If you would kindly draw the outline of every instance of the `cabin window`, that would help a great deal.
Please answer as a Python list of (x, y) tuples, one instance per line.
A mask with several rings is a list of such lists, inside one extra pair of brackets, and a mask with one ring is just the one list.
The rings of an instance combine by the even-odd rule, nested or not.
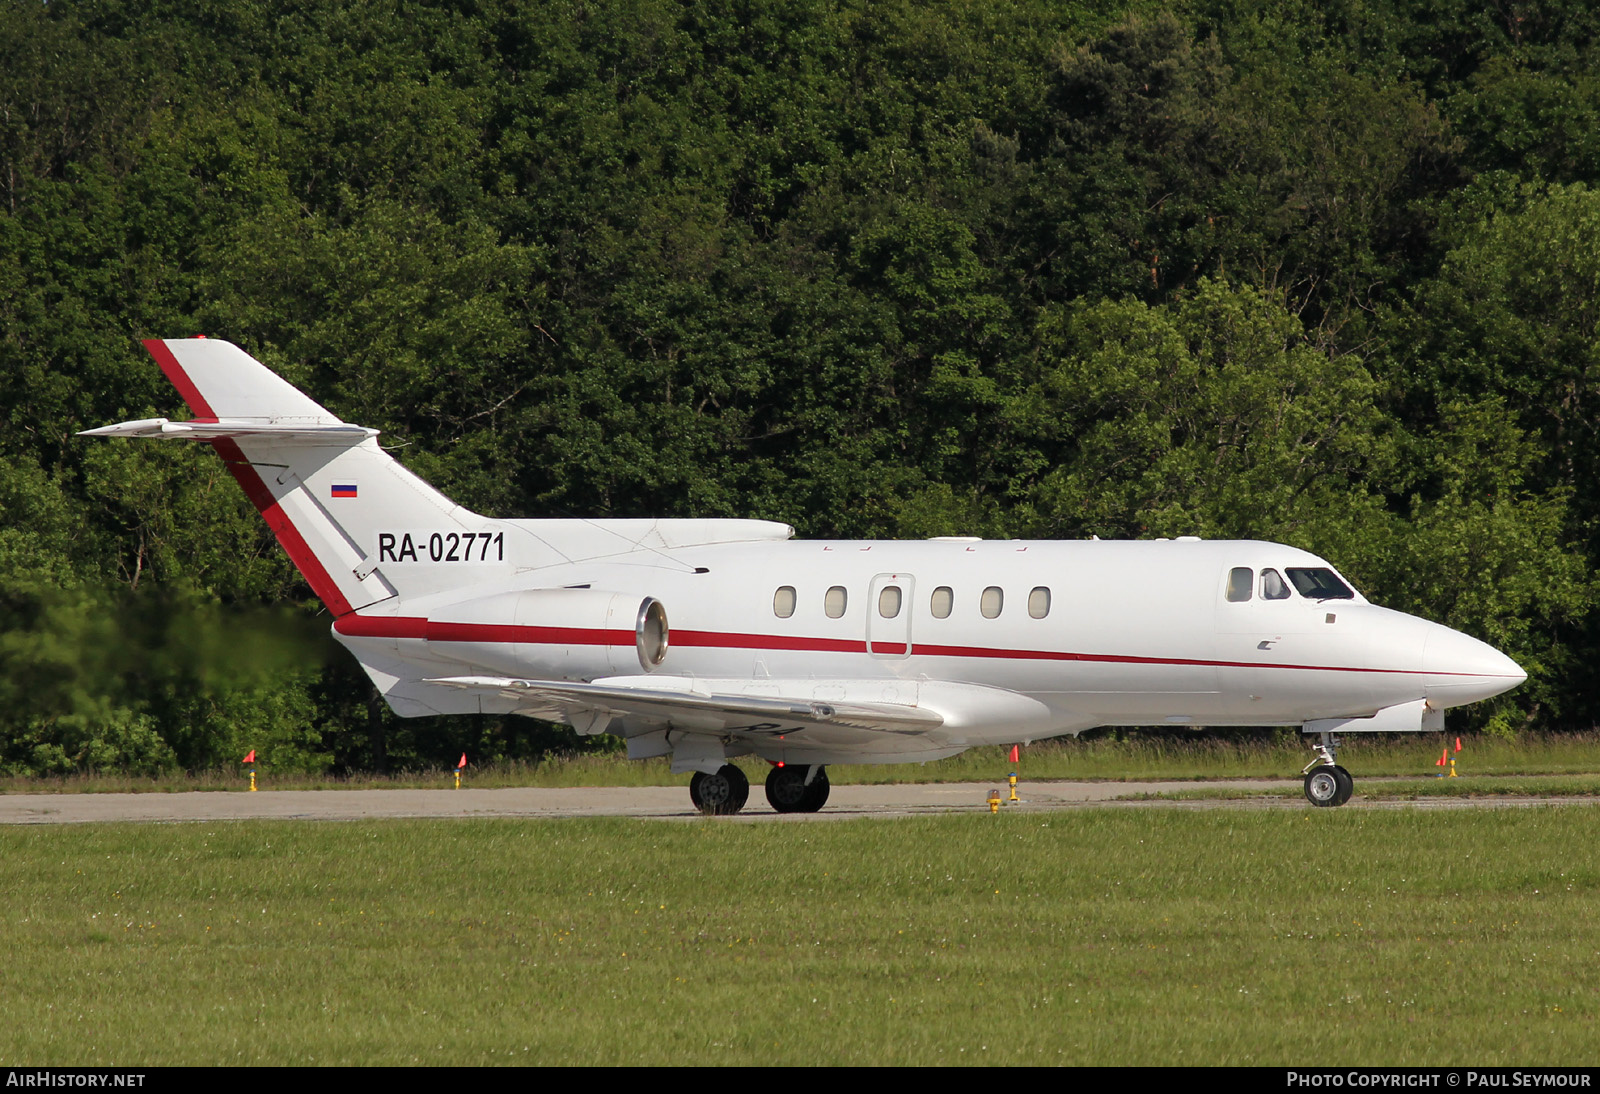
[(993, 619), (999, 617), (1003, 608), (1003, 593), (1000, 587), (990, 587), (984, 588), (980, 602), (981, 614), (986, 618)]
[(1229, 574), (1226, 595), (1226, 599), (1231, 602), (1247, 602), (1252, 598), (1253, 576), (1253, 570), (1247, 567), (1238, 567), (1230, 569)]
[(931, 615), (935, 618), (944, 619), (950, 616), (953, 606), (953, 590), (949, 587), (937, 587), (932, 594), (930, 604)]
[(880, 592), (878, 603), (878, 609), (881, 617), (887, 619), (893, 619), (900, 613), (902, 602), (902, 593), (899, 587), (890, 585), (883, 588)]
[(1290, 581), (1303, 597), (1316, 600), (1339, 599), (1354, 599), (1354, 592), (1328, 568), (1290, 568), (1286, 571)]
[(1051, 594), (1048, 587), (1036, 587), (1030, 593), (1028, 603), (1029, 616), (1036, 619), (1046, 618), (1050, 610)]
[(795, 588), (791, 586), (784, 586), (777, 589), (774, 596), (773, 607), (775, 615), (780, 618), (790, 618), (796, 609), (797, 597)]
[(1261, 594), (1263, 599), (1270, 600), (1286, 599), (1291, 595), (1288, 585), (1275, 569), (1267, 569), (1262, 572), (1261, 583)]
[(824, 605), (827, 617), (837, 619), (844, 615), (847, 604), (847, 593), (845, 588), (840, 586), (833, 586), (826, 591)]

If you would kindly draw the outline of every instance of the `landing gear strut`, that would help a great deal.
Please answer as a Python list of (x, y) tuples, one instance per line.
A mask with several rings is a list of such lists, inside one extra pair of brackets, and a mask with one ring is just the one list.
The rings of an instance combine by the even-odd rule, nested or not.
[(1336, 752), (1340, 741), (1331, 733), (1321, 733), (1321, 744), (1314, 746), (1315, 757), (1305, 769), (1304, 793), (1309, 802), (1317, 807), (1333, 807), (1345, 804), (1353, 794), (1353, 779), (1348, 771), (1336, 763)]
[(724, 764), (714, 775), (696, 771), (691, 780), (690, 789), (691, 799), (698, 810), (707, 815), (731, 815), (739, 812), (747, 802), (749, 795), (749, 782), (742, 770), (732, 764)]
[(790, 766), (774, 767), (769, 773), (766, 782), (766, 795), (772, 808), (779, 813), (816, 812), (827, 802), (831, 786), (822, 766)]

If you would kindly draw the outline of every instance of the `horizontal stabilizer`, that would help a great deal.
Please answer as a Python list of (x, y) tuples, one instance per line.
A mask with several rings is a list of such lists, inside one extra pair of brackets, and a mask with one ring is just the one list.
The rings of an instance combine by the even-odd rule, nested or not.
[(828, 725), (892, 733), (923, 733), (944, 725), (942, 715), (922, 707), (891, 703), (833, 703), (811, 699), (727, 694), (707, 689), (703, 681), (660, 677), (603, 679), (592, 683), (571, 683), (474, 676), (428, 679), (426, 683), (488, 692), (518, 701), (518, 713), (565, 721), (586, 732), (601, 732), (610, 718), (632, 718), (698, 731), (770, 733), (784, 726)]
[(173, 422), (163, 417), (121, 423), (78, 432), (79, 436), (183, 439), (206, 442), (222, 438), (241, 439), (256, 438), (329, 444), (356, 444), (379, 433), (376, 429), (350, 424), (283, 424), (233, 419), (201, 420)]

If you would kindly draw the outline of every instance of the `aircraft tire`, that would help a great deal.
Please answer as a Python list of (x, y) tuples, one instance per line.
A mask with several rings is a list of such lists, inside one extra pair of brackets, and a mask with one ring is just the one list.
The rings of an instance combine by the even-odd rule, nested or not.
[(774, 767), (766, 779), (766, 792), (769, 803), (777, 813), (807, 813), (819, 811), (828, 799), (831, 788), (825, 768), (819, 767), (809, 786), (805, 784), (807, 767)]
[(807, 768), (802, 766), (773, 767), (766, 778), (765, 789), (769, 804), (777, 813), (787, 813), (808, 811), (804, 808), (810, 790), (803, 784)]
[(1339, 783), (1339, 791), (1334, 804), (1342, 805), (1349, 801), (1353, 794), (1353, 776), (1341, 766), (1336, 765), (1331, 769)]
[(814, 779), (811, 784), (806, 790), (804, 801), (798, 811), (803, 812), (817, 812), (827, 803), (831, 787), (824, 768), (819, 768)]
[(748, 801), (749, 784), (744, 772), (735, 765), (724, 764), (714, 776), (701, 772), (696, 772), (691, 779), (690, 792), (692, 802), (701, 813), (708, 815), (730, 815), (738, 813)]
[(1327, 765), (1319, 765), (1311, 770), (1305, 777), (1304, 790), (1307, 800), (1313, 805), (1319, 807), (1331, 807), (1343, 804), (1347, 797), (1342, 795), (1345, 785), (1337, 773), (1340, 769)]

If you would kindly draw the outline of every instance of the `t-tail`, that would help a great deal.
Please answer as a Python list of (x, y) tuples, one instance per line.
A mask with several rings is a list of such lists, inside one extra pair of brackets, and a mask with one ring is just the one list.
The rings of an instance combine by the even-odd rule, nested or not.
[(190, 408), (192, 420), (147, 419), (84, 431), (84, 435), (182, 439), (211, 444), (270, 526), (284, 550), (332, 614), (339, 618), (392, 598), (411, 598), (496, 579), (512, 572), (506, 525), (457, 505), (421, 480), (380, 448), (377, 430), (346, 423), (231, 343), (213, 338), (148, 340), (144, 344)]
[[(334, 618), (333, 634), (355, 655), (393, 709), (403, 716), (475, 712), (504, 713), (523, 708), (523, 700), (459, 688), (439, 680), (501, 664), (509, 635), (537, 644), (554, 634), (582, 638), (573, 648), (596, 655), (592, 662), (549, 669), (569, 678), (616, 675), (616, 664), (637, 667), (667, 647), (665, 611), (648, 594), (573, 585), (572, 564), (643, 552), (654, 561), (681, 547), (714, 543), (782, 541), (794, 533), (788, 525), (756, 520), (650, 519), (507, 520), (484, 517), (456, 504), (412, 474), (379, 446), (377, 430), (344, 422), (237, 347), (219, 339), (148, 340), (145, 345), (194, 414), (190, 420), (148, 419), (83, 431), (90, 436), (181, 439), (212, 445)], [(486, 642), (465, 641), (462, 635), (493, 636)]]

